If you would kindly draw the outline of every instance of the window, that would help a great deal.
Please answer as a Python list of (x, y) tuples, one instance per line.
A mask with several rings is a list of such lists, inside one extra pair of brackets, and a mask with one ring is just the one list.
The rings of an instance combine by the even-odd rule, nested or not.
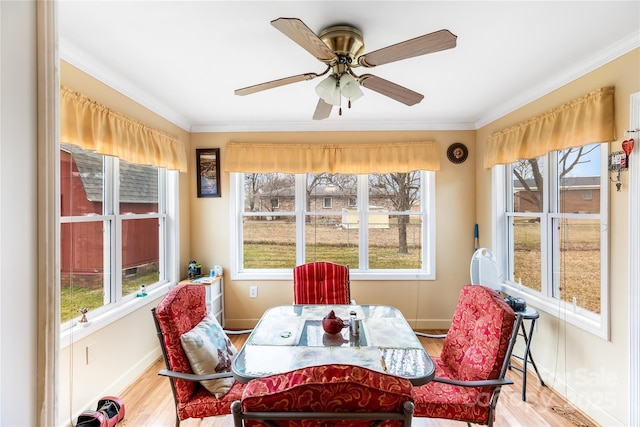
[(606, 167), (607, 145), (594, 144), (550, 153), (545, 156), (496, 167), (504, 169), (504, 180), (498, 188), (501, 221), (498, 228), (498, 246), (506, 271), (508, 294), (522, 294), (527, 300), (532, 299), (546, 311), (568, 315), (573, 323), (603, 336), (607, 336), (608, 324), (607, 299), (607, 273), (608, 185)]
[(66, 322), (76, 317), (80, 308), (103, 311), (135, 296), (144, 284), (148, 289), (155, 284), (168, 282), (167, 256), (169, 251), (165, 250), (168, 241), (167, 188), (177, 172), (169, 172), (162, 168), (131, 164), (110, 156), (106, 156), (87, 151), (73, 145), (61, 144), (60, 157), (61, 237), (61, 321)]
[[(232, 242), (233, 259), (231, 268), (234, 278), (243, 279), (263, 278), (290, 279), (293, 267), (311, 261), (326, 260), (349, 265), (352, 277), (371, 279), (431, 279), (435, 278), (434, 229), (434, 172), (415, 171), (407, 173), (356, 175), (319, 173), (297, 174), (270, 173), (260, 174), (231, 173), (232, 195), (236, 213), (232, 220), (232, 228), (238, 238)], [(278, 213), (267, 209), (267, 202), (276, 196), (280, 201)]]

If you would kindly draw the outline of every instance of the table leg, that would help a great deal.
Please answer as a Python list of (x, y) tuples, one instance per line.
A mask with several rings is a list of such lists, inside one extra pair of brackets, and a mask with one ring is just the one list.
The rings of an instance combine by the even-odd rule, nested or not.
[[(526, 320), (530, 320), (530, 325), (528, 335), (523, 321), (521, 324), (522, 334), (525, 341), (525, 349), (522, 357), (518, 356), (514, 356), (522, 361), (523, 365), (522, 370), (516, 367), (512, 367), (522, 372), (523, 374), (522, 401), (526, 401), (527, 366), (530, 361), (533, 366), (536, 374), (542, 386), (546, 386), (539, 372), (531, 353), (530, 349), (533, 333), (535, 329), (536, 318)], [(509, 368), (512, 368), (511, 364)]]

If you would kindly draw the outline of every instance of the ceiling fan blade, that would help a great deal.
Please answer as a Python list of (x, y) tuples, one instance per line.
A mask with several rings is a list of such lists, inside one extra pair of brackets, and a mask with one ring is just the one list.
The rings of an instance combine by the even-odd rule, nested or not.
[(421, 102), (424, 97), (422, 94), (418, 93), (399, 85), (379, 77), (369, 74), (360, 75), (360, 84), (365, 87), (402, 103), (406, 105), (411, 106)]
[(313, 117), (313, 120), (322, 120), (328, 118), (331, 112), (333, 106), (331, 104), (327, 103), (321, 98), (319, 98)]
[(446, 30), (440, 30), (435, 32), (392, 45), (363, 55), (358, 58), (358, 63), (365, 67), (372, 67), (409, 58), (452, 48), (456, 46), (457, 36)]
[(337, 60), (337, 54), (331, 49), (310, 29), (300, 19), (294, 18), (279, 18), (270, 22), (272, 25), (314, 56), (319, 60), (327, 63), (332, 61)]
[(305, 73), (280, 79), (262, 83), (255, 85), (235, 90), (233, 94), (242, 96), (252, 94), (257, 92), (282, 86), (302, 81), (314, 79), (320, 75), (316, 73)]

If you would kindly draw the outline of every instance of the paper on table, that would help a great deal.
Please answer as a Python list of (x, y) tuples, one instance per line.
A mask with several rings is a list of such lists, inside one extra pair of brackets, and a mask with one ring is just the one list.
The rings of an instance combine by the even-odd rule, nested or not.
[(303, 322), (300, 317), (284, 316), (270, 316), (261, 320), (258, 326), (254, 331), (249, 340), (249, 344), (256, 345), (292, 346), (297, 345), (301, 334)]

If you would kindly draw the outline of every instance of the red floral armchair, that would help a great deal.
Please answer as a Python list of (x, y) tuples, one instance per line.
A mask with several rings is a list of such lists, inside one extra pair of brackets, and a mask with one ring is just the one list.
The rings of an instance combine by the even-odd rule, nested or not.
[(350, 304), (350, 290), (349, 267), (345, 265), (341, 265), (329, 262), (319, 261), (296, 266), (293, 270), (294, 292), (294, 304)]
[(495, 416), (495, 410), (501, 386), (514, 383), (505, 377), (511, 354), (522, 318), (513, 311), (496, 291), (479, 285), (467, 285), (462, 288), (450, 328), (445, 336), (437, 336), (417, 332), (419, 336), (444, 338), (443, 348), (439, 357), (432, 357), (436, 368), (434, 380), (428, 384), (413, 388), (416, 417), (444, 418), (492, 426)]
[(348, 365), (322, 365), (309, 367), (250, 381), (244, 390), (241, 401), (234, 402), (232, 406), (235, 427), (321, 427), (329, 425), (333, 427), (366, 427), (370, 426), (391, 427), (409, 427), (412, 421), (413, 407), (411, 393), (412, 386), (409, 380), (356, 366)]
[(230, 414), (232, 402), (241, 398), (244, 384), (231, 381), (232, 385), (227, 393), (219, 399), (209, 392), (199, 381), (226, 378), (232, 378), (232, 372), (217, 373), (206, 375), (198, 375), (194, 374), (189, 360), (181, 344), (181, 336), (190, 331), (204, 319), (207, 314), (205, 299), (205, 289), (203, 285), (182, 284), (172, 288), (161, 302), (152, 311), (167, 370), (163, 370), (158, 373), (169, 377), (176, 407), (176, 426), (179, 426), (181, 420), (189, 418), (201, 418), (226, 414)]

